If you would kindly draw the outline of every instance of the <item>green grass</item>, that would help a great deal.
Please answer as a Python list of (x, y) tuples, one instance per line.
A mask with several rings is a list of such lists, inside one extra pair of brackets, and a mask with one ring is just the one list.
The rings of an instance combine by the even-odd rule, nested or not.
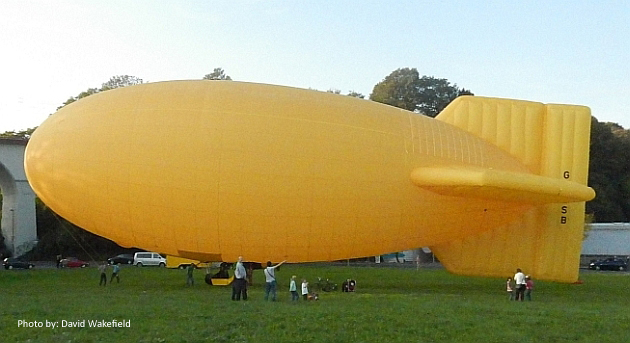
[[(231, 287), (210, 287), (203, 282), (203, 271), (196, 271), (196, 286), (185, 288), (185, 271), (128, 267), (121, 269), (121, 283), (98, 287), (99, 275), (95, 268), (74, 270), (37, 269), (29, 271), (0, 271), (0, 342), (304, 342), (623, 342), (630, 334), (630, 301), (627, 296), (630, 273), (584, 273), (580, 276), (584, 283), (578, 286), (537, 281), (532, 302), (516, 303), (507, 301), (503, 279), (490, 279), (455, 276), (440, 269), (380, 268), (335, 266), (287, 265), (277, 272), (279, 280), (279, 301), (275, 303), (263, 301), (263, 272), (256, 271), (248, 302), (230, 301)], [(313, 283), (318, 275), (339, 282), (350, 276), (358, 281), (356, 293), (320, 292), (320, 301), (291, 303), (288, 288), (289, 277), (294, 274), (306, 278)], [(96, 320), (130, 320), (131, 328), (18, 328), (18, 320), (49, 322)]]

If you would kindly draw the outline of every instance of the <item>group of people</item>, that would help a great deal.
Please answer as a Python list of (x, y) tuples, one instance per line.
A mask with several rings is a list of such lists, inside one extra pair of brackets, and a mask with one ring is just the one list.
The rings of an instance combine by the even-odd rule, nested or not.
[[(243, 258), (239, 257), (234, 269), (234, 279), (232, 283), (232, 300), (236, 301), (247, 300), (247, 273), (243, 263)], [(267, 301), (277, 301), (277, 290), (276, 269), (287, 261), (283, 261), (275, 265), (268, 261), (266, 267), (263, 271), (265, 278), (264, 299)], [(308, 287), (308, 283), (306, 279), (302, 279), (300, 294), (304, 300), (317, 300), (319, 296), (315, 293), (309, 293)], [(297, 276), (293, 275), (290, 280), (289, 289), (292, 301), (299, 301), (299, 295), (296, 280)]]
[[(531, 295), (534, 287), (534, 283), (531, 276), (524, 274), (520, 268), (517, 268), (514, 278), (508, 277), (506, 281), (506, 289), (508, 293), (508, 299), (517, 301), (532, 300)], [(248, 300), (247, 289), (247, 272), (243, 263), (243, 258), (239, 257), (234, 270), (234, 279), (232, 283), (232, 301)], [(268, 261), (264, 270), (265, 280), (265, 291), (264, 300), (277, 301), (277, 282), (275, 273), (277, 268), (287, 261), (283, 261), (275, 265)], [(301, 293), (303, 300), (318, 300), (318, 295), (315, 293), (309, 293), (309, 284), (306, 279), (302, 279), (300, 293), (298, 291), (296, 279), (296, 275), (293, 275), (290, 280), (289, 289), (292, 301), (298, 301)], [(107, 282), (107, 270), (108, 264), (104, 263), (98, 266), (100, 274), (100, 280), (99, 285), (106, 286)], [(194, 286), (193, 272), (196, 266), (192, 264), (187, 267), (187, 275), (186, 286)], [(118, 262), (112, 266), (112, 274), (109, 282), (112, 283), (115, 278), (120, 283), (120, 267)]]
[[(108, 264), (104, 263), (98, 266), (98, 270), (100, 273), (100, 277), (99, 286), (101, 285), (106, 286), (107, 282), (107, 270)], [(117, 283), (120, 283), (120, 279), (119, 275), (120, 271), (120, 265), (121, 264), (117, 263), (112, 265), (112, 272), (110, 281), (110, 285), (112, 283), (115, 277), (117, 279)]]
[(522, 301), (526, 300), (530, 301), (532, 300), (531, 295), (534, 287), (534, 283), (530, 275), (525, 275), (520, 268), (517, 268), (516, 272), (513, 278), (508, 276), (506, 283), (506, 287), (508, 294), (509, 300)]
[[(309, 284), (306, 279), (303, 278), (301, 284), (301, 293), (303, 300), (307, 301), (308, 300), (318, 300), (319, 298), (318, 294), (314, 292), (309, 292)], [(298, 301), (299, 297), (297, 289), (296, 279), (296, 275), (293, 275), (290, 281), (289, 290), (291, 294), (292, 301)]]

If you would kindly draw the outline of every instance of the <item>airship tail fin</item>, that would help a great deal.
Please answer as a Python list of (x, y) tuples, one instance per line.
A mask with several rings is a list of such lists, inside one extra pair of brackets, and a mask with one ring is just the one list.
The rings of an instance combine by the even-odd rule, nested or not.
[[(591, 116), (588, 107), (565, 105), (547, 105), (534, 102), (466, 96), (454, 100), (436, 119), (452, 124), (476, 135), (504, 149), (522, 161), (535, 175), (569, 181), (583, 185), (587, 184)], [(530, 210), (521, 218), (503, 227), (495, 228), (476, 235), (431, 247), (444, 266), (451, 272), (468, 275), (499, 277), (511, 276), (517, 267), (538, 279), (565, 282), (575, 282), (578, 277), (580, 251), (583, 237), (585, 201), (568, 203), (559, 202), (540, 205)]]

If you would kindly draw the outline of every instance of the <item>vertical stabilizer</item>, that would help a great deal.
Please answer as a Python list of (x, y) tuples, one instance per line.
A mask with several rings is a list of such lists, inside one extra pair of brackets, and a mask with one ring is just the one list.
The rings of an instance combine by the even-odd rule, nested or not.
[[(588, 173), (590, 130), (591, 117), (589, 108), (582, 106), (546, 104), (525, 101), (465, 96), (454, 100), (436, 119), (449, 123), (474, 134), (496, 145), (522, 161), (533, 174), (570, 181), (586, 185)], [(585, 202), (555, 203), (536, 207), (510, 224), (452, 242), (431, 247), (448, 271), (459, 274), (500, 277), (511, 276), (517, 267), (538, 279), (566, 282), (575, 282), (578, 277), (580, 252), (583, 238)]]

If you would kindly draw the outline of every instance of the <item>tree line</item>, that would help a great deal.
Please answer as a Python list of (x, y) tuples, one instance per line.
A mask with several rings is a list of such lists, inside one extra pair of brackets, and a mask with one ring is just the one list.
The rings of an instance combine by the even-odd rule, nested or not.
[[(589, 175), (589, 186), (595, 189), (597, 197), (586, 204), (586, 212), (593, 222), (630, 222), (630, 131), (615, 123), (600, 122), (593, 116), (591, 131)], [(460, 88), (446, 79), (420, 75), (416, 68), (401, 68), (392, 72), (374, 86), (368, 99), (431, 117), (437, 116), (452, 100), (462, 95), (474, 95), (471, 90)], [(101, 254), (117, 253), (122, 249), (112, 242), (76, 227), (58, 216), (38, 200), (36, 206), (39, 243), (36, 249), (31, 253), (33, 258), (51, 258), (59, 253), (83, 256), (87, 254), (77, 243), (83, 242), (89, 246), (95, 246)], [(98, 88), (91, 88), (67, 99), (57, 109), (90, 95), (121, 87), (142, 84), (143, 80), (134, 76), (121, 75), (112, 77)], [(203, 76), (203, 80), (233, 80), (222, 68), (215, 68), (212, 72)], [(0, 137), (8, 137), (28, 139), (36, 128), (0, 133)], [(363, 94), (351, 90), (345, 95), (360, 98), (366, 98)], [(340, 90), (332, 88), (326, 92), (341, 94)], [(0, 253), (3, 253), (2, 238), (0, 236)]]

